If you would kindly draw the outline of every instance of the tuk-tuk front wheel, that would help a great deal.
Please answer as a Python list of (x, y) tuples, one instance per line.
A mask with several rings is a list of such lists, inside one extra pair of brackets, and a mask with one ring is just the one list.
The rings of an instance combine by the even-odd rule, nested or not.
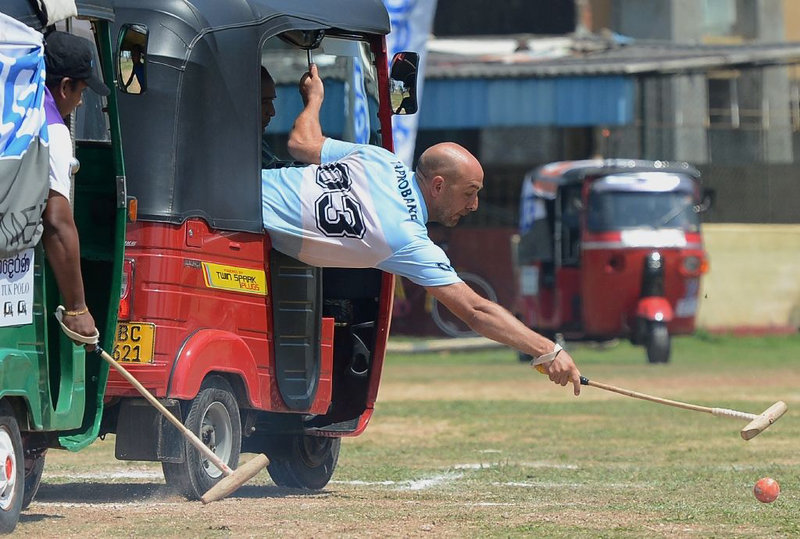
[(669, 361), (671, 345), (670, 338), (666, 323), (662, 322), (653, 322), (648, 322), (646, 338), (646, 350), (649, 363), (666, 363)]
[(18, 522), (22, 506), (24, 490), (24, 458), (22, 442), (18, 424), (12, 409), (8, 403), (4, 401), (0, 405), (0, 533), (11, 533), (15, 528)]
[[(241, 421), (237, 402), (230, 385), (225, 379), (219, 376), (210, 376), (204, 381), (198, 394), (191, 402), (184, 424), (196, 435), (224, 462), (233, 470), (237, 467), (241, 446)], [(184, 495), (187, 499), (196, 500), (223, 478), (224, 474), (187, 441), (183, 439), (184, 451), (184, 461), (180, 463), (162, 462), (162, 468), (167, 485)]]
[(341, 442), (340, 438), (319, 437), (299, 434), (281, 436), (273, 439), (266, 453), (270, 460), (268, 471), (275, 484), (284, 487), (317, 490), (324, 488), (331, 478), (337, 465)]

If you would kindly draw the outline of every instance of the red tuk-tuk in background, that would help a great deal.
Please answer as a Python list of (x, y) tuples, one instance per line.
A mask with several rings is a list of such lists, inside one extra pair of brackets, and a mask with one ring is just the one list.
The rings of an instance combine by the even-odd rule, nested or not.
[(708, 261), (703, 246), (699, 213), (710, 205), (710, 193), (700, 193), (699, 172), (685, 163), (615, 159), (556, 162), (540, 167), (527, 175), (522, 187), (520, 233), (515, 239), (514, 262), (518, 284), (517, 314), (529, 327), (554, 338), (603, 341), (625, 337), (646, 347), (649, 363), (669, 362), (671, 335), (691, 334), (694, 330), (700, 278), (708, 269)]
[[(114, 353), (121, 363), (233, 469), (242, 451), (267, 453), (271, 478), (280, 486), (314, 489), (324, 488), (337, 466), (341, 437), (363, 433), (373, 412), (385, 353), (394, 287), (393, 276), (375, 269), (314, 268), (273, 250), (262, 224), (261, 175), (263, 144), (268, 143), (284, 166), (293, 166), (285, 149), (289, 129), (303, 105), (296, 87), (312, 56), (325, 83), (325, 101), (319, 118), (327, 136), (391, 148), (392, 103), (409, 96), (417, 75), (408, 55), (389, 73), (385, 37), (390, 30), (388, 12), (379, 1), (296, 2), (285, 0), (115, 0), (116, 67), (127, 178), (127, 196), (136, 203), (136, 220), (127, 225), (123, 291)], [(116, 372), (109, 376), (103, 432), (115, 432), (118, 459), (161, 461), (166, 483), (195, 500), (222, 478), (222, 472), (204, 458)], [(261, 66), (267, 68), (277, 87), (276, 115), (262, 134)]]

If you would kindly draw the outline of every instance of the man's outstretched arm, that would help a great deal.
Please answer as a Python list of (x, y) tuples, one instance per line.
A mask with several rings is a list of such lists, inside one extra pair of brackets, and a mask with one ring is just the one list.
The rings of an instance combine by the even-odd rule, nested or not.
[(319, 117), (320, 111), (324, 98), (324, 87), (318, 72), (317, 64), (311, 64), (308, 73), (304, 74), (300, 82), (299, 88), (304, 104), (304, 108), (296, 118), (289, 136), (288, 149), (291, 156), (298, 161), (310, 164), (320, 164), (322, 147), (325, 139), (322, 133)]
[[(436, 287), (426, 287), (426, 290), (477, 333), (527, 354), (536, 357), (553, 352), (555, 343), (528, 328), (503, 307), (480, 296), (463, 282), (451, 285)], [(580, 393), (580, 373), (573, 360), (566, 351), (561, 351), (551, 363), (545, 363), (544, 366), (551, 381), (564, 386), (571, 382), (576, 396)]]

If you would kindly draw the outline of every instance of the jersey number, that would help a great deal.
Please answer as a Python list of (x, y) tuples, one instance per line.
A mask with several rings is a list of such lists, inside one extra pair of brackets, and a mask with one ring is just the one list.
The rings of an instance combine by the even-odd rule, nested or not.
[(317, 200), (315, 206), (315, 216), (318, 229), (325, 235), (331, 237), (342, 237), (363, 238), (365, 231), (362, 209), (357, 200), (351, 196), (349, 192), (352, 184), (348, 168), (344, 163), (334, 163), (320, 166), (317, 171), (316, 183), (326, 190)]

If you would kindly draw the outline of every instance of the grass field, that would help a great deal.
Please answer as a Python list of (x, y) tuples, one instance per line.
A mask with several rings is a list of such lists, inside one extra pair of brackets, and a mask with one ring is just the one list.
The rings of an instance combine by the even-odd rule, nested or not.
[[(738, 437), (742, 422), (653, 404), (586, 387), (578, 398), (519, 362), (510, 350), (426, 355), (389, 355), (376, 411), (364, 435), (344, 441), (335, 478), (323, 492), (311, 494), (274, 487), (265, 472), (229, 499), (207, 506), (184, 501), (166, 490), (157, 464), (114, 461), (112, 441), (98, 442), (79, 454), (50, 453), (39, 496), (22, 519), (18, 532), (31, 536), (342, 537), (727, 537), (800, 537), (800, 421), (800, 336), (763, 338), (699, 337), (674, 339), (670, 365), (646, 365), (643, 350), (623, 343), (606, 351), (577, 346), (570, 348), (585, 377), (678, 400), (758, 413), (777, 400), (786, 400), (790, 410), (780, 421), (748, 443)], [(781, 483), (782, 495), (772, 504), (759, 504), (751, 493), (754, 482), (767, 475)]]

